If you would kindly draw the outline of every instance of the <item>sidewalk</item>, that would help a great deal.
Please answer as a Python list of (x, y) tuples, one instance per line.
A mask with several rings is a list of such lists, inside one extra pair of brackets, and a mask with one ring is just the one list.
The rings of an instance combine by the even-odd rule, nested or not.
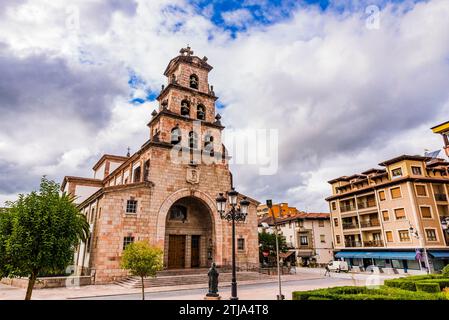
[[(373, 277), (377, 277), (382, 280), (392, 279), (401, 277), (405, 277), (408, 275), (400, 274), (393, 274), (372, 273), (364, 272), (360, 273), (352, 272), (344, 273), (346, 272), (335, 273), (337, 272), (331, 272), (329, 277), (334, 278), (344, 279), (348, 279), (362, 281), (373, 278)], [(297, 274), (312, 274), (319, 275), (324, 277), (325, 273), (326, 272), (324, 268), (316, 268), (296, 267)]]
[[(38, 289), (33, 290), (32, 300), (53, 300), (72, 299), (86, 297), (123, 295), (130, 294), (141, 294), (141, 288), (135, 289), (126, 288), (115, 284), (110, 284), (106, 285), (92, 285), (79, 287)], [(21, 288), (12, 287), (4, 284), (0, 284), (0, 300), (23, 300), (25, 296), (26, 290)], [(208, 284), (196, 284), (192, 285), (144, 288), (146, 293), (164, 292), (186, 290), (203, 289), (207, 290)], [(312, 280), (319, 279), (324, 279), (323, 275), (315, 273), (299, 273), (295, 275), (282, 275), (282, 281)], [(238, 281), (239, 285), (273, 283), (277, 282), (277, 277), (271, 277), (264, 280)], [(219, 285), (220, 288), (225, 288), (230, 286), (230, 282), (224, 282)]]

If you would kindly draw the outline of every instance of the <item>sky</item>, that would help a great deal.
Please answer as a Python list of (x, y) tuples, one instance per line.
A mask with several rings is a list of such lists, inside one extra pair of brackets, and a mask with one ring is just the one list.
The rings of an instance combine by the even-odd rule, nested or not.
[(75, 1), (25, 0), (1, 0), (0, 9), (0, 204), (37, 188), (42, 174), (61, 183), (64, 175), (93, 177), (92, 167), (103, 153), (125, 155), (129, 146), (134, 153), (149, 137), (147, 124), (157, 106), (155, 99), (165, 81), (163, 71), (170, 60), (188, 43), (199, 57), (207, 56), (212, 67), (210, 81), (217, 96), (222, 122), (228, 129), (278, 129), (278, 169), (274, 175), (260, 175), (255, 165), (231, 165), (237, 190), (261, 201), (287, 202), (309, 212), (329, 210), (324, 198), (332, 192), (327, 181), (336, 177), (360, 172), (401, 154), (423, 154), (425, 149), (436, 150), (442, 148), (442, 139), (431, 132), (430, 128), (449, 119), (449, 0), (408, 1), (276, 0), (211, 1), (199, 0), (81, 0)]

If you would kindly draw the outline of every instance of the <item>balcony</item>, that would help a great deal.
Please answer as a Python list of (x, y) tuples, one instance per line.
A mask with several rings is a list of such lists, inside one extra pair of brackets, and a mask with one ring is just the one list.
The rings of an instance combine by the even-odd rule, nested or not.
[(344, 230), (351, 229), (357, 229), (358, 227), (358, 225), (354, 223), (343, 223), (342, 226)]
[(359, 241), (345, 241), (345, 247), (362, 247), (362, 243)]
[(355, 211), (356, 210), (354, 205), (352, 204), (341, 204), (340, 207), (342, 213), (345, 212)]
[(359, 202), (358, 204), (358, 208), (361, 209), (365, 209), (369, 208), (376, 207), (376, 202), (373, 200), (365, 202)]
[(363, 247), (384, 247), (384, 242), (381, 240), (374, 240), (370, 241), (364, 241), (363, 245), (365, 246)]
[(436, 201), (442, 201), (447, 202), (447, 198), (446, 194), (442, 193), (436, 193), (435, 195), (434, 193)]
[(365, 228), (378, 227), (380, 226), (380, 221), (378, 220), (371, 220), (369, 221), (362, 221), (361, 224), (361, 228)]

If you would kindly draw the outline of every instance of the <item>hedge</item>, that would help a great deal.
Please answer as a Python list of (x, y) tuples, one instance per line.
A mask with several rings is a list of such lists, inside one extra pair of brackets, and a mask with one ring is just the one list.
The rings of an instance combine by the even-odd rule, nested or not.
[(417, 290), (417, 283), (436, 283), (439, 285), (440, 291), (446, 287), (449, 287), (449, 278), (445, 278), (441, 275), (432, 274), (430, 275), (425, 275), (413, 276), (402, 278), (386, 280), (384, 281), (384, 285), (390, 287), (395, 288), (399, 288), (404, 290), (415, 291)]
[(438, 283), (432, 282), (426, 282), (422, 281), (420, 282), (416, 282), (416, 290), (419, 291), (432, 293), (436, 293), (441, 292), (440, 286)]
[(347, 287), (338, 287), (326, 289), (322, 289), (307, 291), (299, 291), (293, 292), (292, 297), (293, 300), (447, 300), (446, 296), (441, 293), (429, 293), (420, 291), (416, 292), (390, 287), (382, 286), (378, 289), (369, 289), (366, 287), (359, 287), (349, 286)]

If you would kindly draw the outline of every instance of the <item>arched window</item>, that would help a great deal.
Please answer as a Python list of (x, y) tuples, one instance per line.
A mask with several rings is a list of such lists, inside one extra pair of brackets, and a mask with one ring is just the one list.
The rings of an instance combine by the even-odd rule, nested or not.
[(181, 132), (178, 126), (177, 126), (171, 130), (171, 144), (178, 144), (181, 140)]
[(190, 87), (194, 89), (198, 89), (198, 77), (194, 74), (193, 73), (190, 77)]
[(204, 105), (200, 104), (197, 107), (197, 119), (201, 120), (205, 120), (205, 109)]
[(214, 156), (214, 145), (213, 147), (214, 137), (209, 133), (208, 132), (205, 136), (204, 141), (204, 151), (205, 153), (211, 155), (209, 156)]
[(187, 116), (187, 118), (190, 114), (190, 105), (188, 101), (187, 100), (183, 100), (181, 103), (181, 115), (183, 116)]
[(198, 134), (192, 131), (190, 132), (189, 133), (189, 147), (193, 149), (197, 149), (198, 147)]

